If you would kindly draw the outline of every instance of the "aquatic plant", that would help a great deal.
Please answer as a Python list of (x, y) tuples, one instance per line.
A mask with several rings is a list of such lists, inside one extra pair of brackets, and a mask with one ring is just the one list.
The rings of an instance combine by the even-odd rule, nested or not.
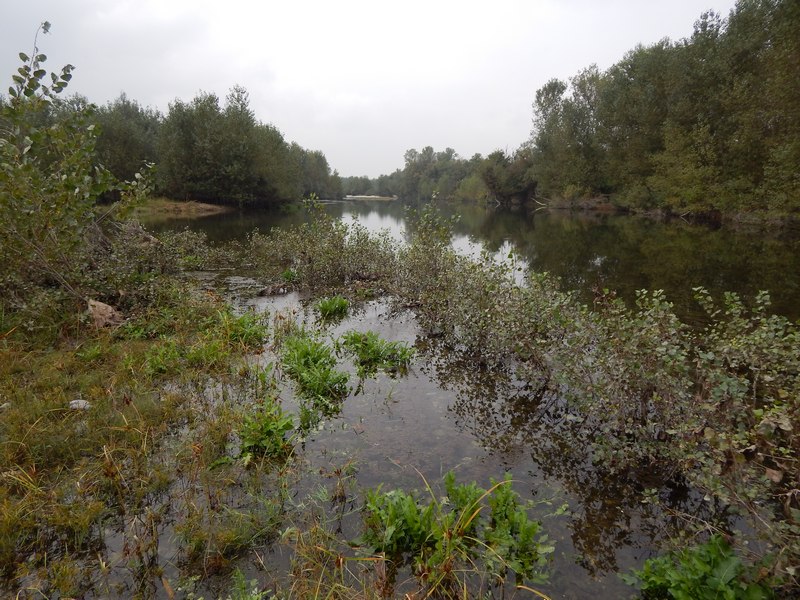
[(470, 576), (480, 576), (483, 568), (500, 582), (509, 571), (521, 579), (544, 579), (548, 556), (555, 550), (541, 530), (541, 523), (530, 519), (527, 512), (531, 505), (523, 502), (512, 488), (510, 473), (500, 482), (493, 481), (488, 490), (474, 484), (457, 484), (452, 471), (444, 479), (448, 502), (440, 501), (428, 485), (429, 502), (422, 501), (415, 494), (396, 489), (384, 492), (380, 488), (366, 491), (364, 510), (365, 530), (359, 542), (373, 553), (384, 553), (393, 560), (402, 560), (404, 555), (412, 561), (417, 575), (430, 594), (468, 593)]
[(622, 575), (626, 583), (639, 587), (644, 598), (659, 599), (715, 600), (721, 598), (733, 600), (766, 600), (774, 597), (774, 593), (766, 585), (753, 580), (753, 574), (748, 572), (741, 559), (720, 535), (714, 535), (705, 543), (684, 548), (659, 557), (648, 559), (641, 570), (634, 571), (632, 575)]
[(269, 458), (277, 458), (284, 457), (292, 451), (291, 439), (286, 439), (286, 434), (295, 428), (292, 416), (283, 412), (279, 404), (272, 398), (268, 398), (256, 406), (254, 410), (245, 414), (239, 434), (241, 441), (240, 456), (247, 464), (256, 456), (261, 456)]
[(319, 300), (316, 305), (317, 310), (323, 320), (339, 319), (345, 316), (349, 310), (350, 304), (348, 300), (341, 296), (338, 295), (330, 297), (326, 297)]
[(372, 331), (363, 332), (353, 331), (348, 331), (341, 337), (341, 341), (337, 342), (337, 347), (354, 356), (359, 378), (373, 375), (380, 369), (391, 373), (404, 372), (407, 368), (414, 354), (413, 349), (401, 342), (391, 342), (383, 339), (376, 333)]
[(329, 346), (305, 333), (298, 335), (292, 335), (283, 340), (280, 351), (283, 370), (296, 382), (299, 396), (304, 400), (310, 402), (315, 411), (327, 416), (339, 413), (340, 404), (349, 393), (347, 384), (349, 377), (347, 373), (337, 370), (335, 354)]

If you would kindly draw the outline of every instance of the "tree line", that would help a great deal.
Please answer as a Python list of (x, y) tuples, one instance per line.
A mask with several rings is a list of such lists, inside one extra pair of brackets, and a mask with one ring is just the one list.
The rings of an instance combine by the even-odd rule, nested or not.
[(791, 212), (800, 208), (800, 4), (797, 0), (739, 0), (726, 19), (714, 12), (706, 12), (696, 21), (691, 37), (675, 42), (665, 39), (648, 47), (638, 46), (604, 72), (591, 65), (568, 80), (551, 79), (536, 92), (533, 104), (533, 128), (529, 138), (514, 152), (499, 151), (463, 160), (450, 149), (437, 153), (431, 147), (406, 152), (404, 168), (375, 180), (348, 178), (343, 181), (345, 193), (366, 188), (376, 193), (391, 193), (415, 199), (432, 197), (489, 200), (504, 204), (538, 198), (542, 203), (603, 197), (620, 207), (642, 210), (662, 210), (679, 214), (760, 210)]
[[(223, 101), (214, 93), (200, 93), (189, 102), (177, 99), (170, 104), (166, 114), (140, 104), (124, 94), (102, 106), (94, 106), (84, 97), (77, 95), (64, 99), (57, 98), (42, 108), (38, 118), (42, 125), (65, 122), (74, 114), (88, 115), (96, 130), (96, 162), (120, 180), (129, 181), (148, 163), (155, 165), (155, 193), (172, 198), (254, 207), (295, 200), (313, 194), (325, 198), (341, 198), (341, 181), (337, 171), (332, 171), (322, 151), (304, 149), (296, 143), (287, 141), (275, 126), (259, 121), (250, 107), (249, 97), (245, 87), (234, 86)], [(9, 99), (0, 98), (0, 103), (7, 104)]]

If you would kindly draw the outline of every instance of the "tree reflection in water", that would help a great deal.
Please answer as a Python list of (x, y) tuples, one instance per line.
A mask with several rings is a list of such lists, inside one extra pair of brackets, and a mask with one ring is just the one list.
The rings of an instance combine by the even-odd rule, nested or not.
[(638, 565), (646, 558), (657, 553), (666, 541), (685, 531), (686, 519), (701, 520), (723, 529), (730, 529), (734, 524), (730, 516), (723, 515), (721, 507), (705, 500), (703, 495), (676, 478), (649, 465), (622, 473), (612, 473), (593, 462), (593, 445), (596, 432), (591, 416), (582, 415), (571, 408), (546, 377), (519, 378), (510, 364), (480, 365), (474, 355), (447, 347), (438, 339), (423, 338), (416, 345), (427, 359), (426, 374), (457, 396), (450, 409), (459, 427), (473, 435), (486, 450), (506, 465), (528, 456), (532, 462), (527, 477), (533, 497), (542, 488), (561, 490), (570, 510), (570, 537), (579, 564), (594, 578)]

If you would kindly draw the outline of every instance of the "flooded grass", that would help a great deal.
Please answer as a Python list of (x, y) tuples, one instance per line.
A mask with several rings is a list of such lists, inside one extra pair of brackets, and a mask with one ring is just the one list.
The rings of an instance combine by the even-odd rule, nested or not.
[[(693, 547), (709, 532), (725, 532), (738, 549), (752, 545), (736, 581), (752, 577), (748, 567), (770, 556), (748, 508), (775, 525), (768, 542), (785, 551), (781, 559), (762, 563), (762, 578), (790, 591), (796, 536), (767, 499), (778, 499), (794, 484), (795, 438), (781, 424), (792, 418), (797, 382), (795, 328), (757, 307), (751, 313), (730, 297), (721, 317), (701, 335), (682, 326), (660, 294), (642, 294), (635, 310), (603, 294), (591, 308), (578, 303), (543, 274), (518, 281), (513, 261), (503, 265), (459, 257), (448, 249), (446, 228), (434, 221), (417, 223), (415, 243), (401, 247), (323, 219), (293, 231), (252, 237), (243, 269), (189, 274), (206, 293), (183, 289), (112, 331), (83, 330), (48, 349), (3, 340), (0, 368), (3, 401), (0, 557), (5, 592), (22, 597), (227, 597), (236, 589), (249, 598), (269, 593), (281, 597), (475, 597), (624, 597), (632, 592), (616, 574), (637, 568), (672, 540)], [(205, 251), (187, 237), (178, 241), (198, 259), (193, 269), (219, 264), (223, 253)], [(345, 299), (349, 310), (338, 319), (319, 319), (319, 297)], [(280, 283), (287, 269), (303, 294), (260, 296), (258, 290)], [(732, 495), (744, 491), (757, 494), (745, 505)], [(711, 313), (714, 301), (698, 292)], [(236, 303), (227, 308), (219, 294)]]

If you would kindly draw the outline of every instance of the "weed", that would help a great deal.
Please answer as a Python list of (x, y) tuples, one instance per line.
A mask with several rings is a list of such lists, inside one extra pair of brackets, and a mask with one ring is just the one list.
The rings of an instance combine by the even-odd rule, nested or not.
[(262, 456), (270, 458), (277, 458), (284, 457), (290, 453), (292, 448), (291, 439), (286, 439), (285, 435), (294, 428), (292, 415), (285, 414), (275, 400), (270, 398), (258, 406), (255, 412), (245, 415), (240, 433), (241, 443), (241, 456), (246, 464), (255, 456)]
[(365, 529), (361, 541), (373, 553), (383, 553), (398, 561), (405, 554), (414, 562), (416, 572), (431, 594), (467, 588), (467, 580), (470, 576), (481, 577), (480, 561), (494, 577), (502, 578), (507, 570), (522, 578), (543, 579), (548, 556), (554, 549), (541, 532), (541, 523), (529, 519), (527, 512), (530, 506), (522, 502), (512, 489), (510, 475), (485, 490), (474, 484), (456, 484), (454, 475), (450, 472), (445, 478), (445, 486), (450, 500), (449, 504), (438, 501), (434, 493), (428, 488), (432, 501), (424, 503), (413, 494), (398, 490), (383, 492), (379, 489), (366, 491), (365, 508)]
[(280, 276), (283, 281), (287, 283), (292, 284), (297, 282), (299, 278), (297, 271), (293, 269), (289, 268), (281, 272)]
[(667, 555), (647, 560), (642, 570), (634, 571), (633, 575), (622, 575), (623, 580), (628, 584), (640, 587), (643, 596), (647, 598), (689, 598), (699, 600), (713, 600), (719, 598), (734, 600), (764, 600), (775, 597), (772, 591), (761, 583), (754, 581), (750, 578), (741, 560), (721, 536), (715, 535), (706, 543), (672, 552)]
[(379, 337), (375, 332), (369, 331), (365, 332), (349, 331), (343, 335), (339, 346), (354, 356), (357, 369), (360, 377), (373, 376), (379, 369), (392, 373), (398, 372), (402, 373), (406, 371), (414, 353), (412, 349), (402, 342), (389, 342)]
[(333, 349), (306, 334), (291, 336), (284, 340), (281, 350), (282, 365), (289, 376), (296, 382), (300, 396), (311, 403), (316, 410), (326, 416), (335, 414), (340, 410), (339, 405), (349, 393), (347, 383), (349, 378), (347, 373), (336, 370), (336, 360)]
[(346, 315), (349, 309), (350, 304), (348, 300), (340, 295), (320, 299), (317, 304), (316, 307), (320, 315), (323, 320), (329, 320), (340, 319)]

